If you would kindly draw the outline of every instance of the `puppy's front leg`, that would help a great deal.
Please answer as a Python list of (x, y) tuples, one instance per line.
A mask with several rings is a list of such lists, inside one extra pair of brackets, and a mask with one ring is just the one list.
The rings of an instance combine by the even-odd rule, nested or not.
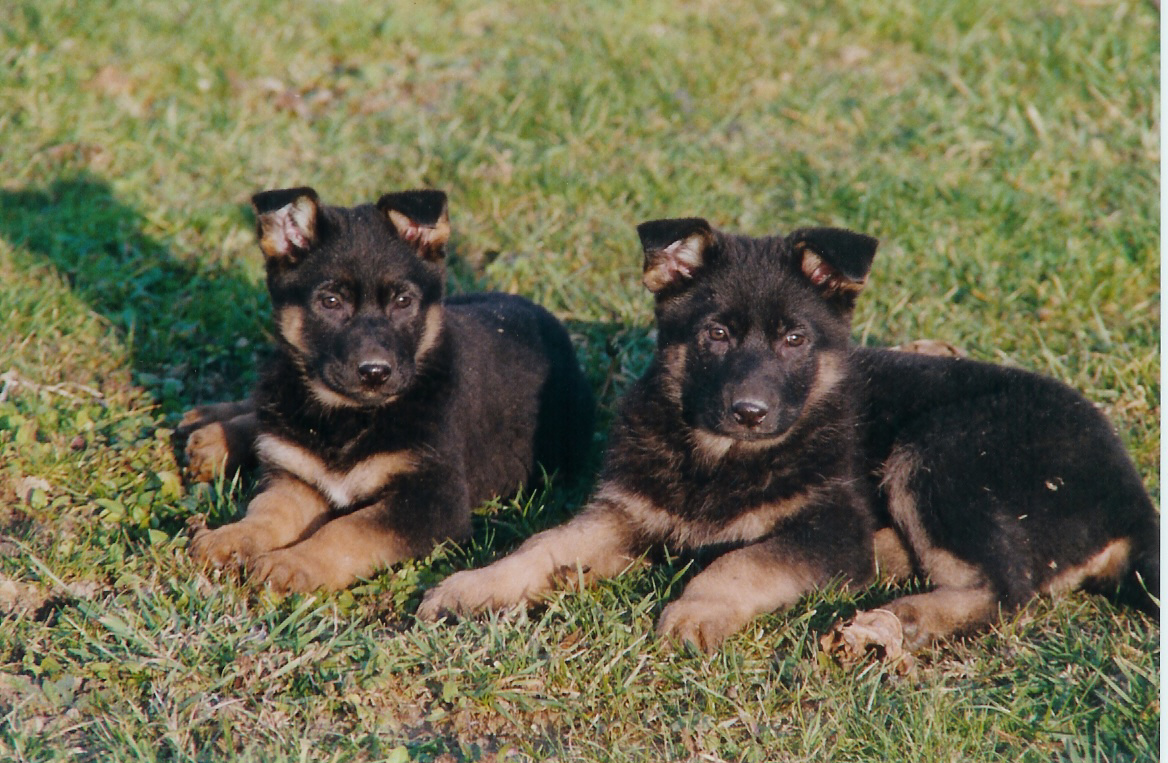
[(201, 529), (193, 539), (190, 546), (191, 555), (198, 561), (218, 567), (245, 565), (260, 554), (295, 542), (328, 516), (329, 506), (317, 491), (303, 482), (286, 475), (279, 475), (272, 478), (265, 489), (249, 502), (246, 515), (242, 520), (213, 530)]
[(418, 611), (418, 618), (433, 621), (447, 614), (464, 615), (534, 603), (560, 583), (581, 574), (588, 581), (614, 576), (629, 567), (637, 556), (635, 533), (626, 515), (618, 509), (605, 505), (592, 505), (566, 524), (534, 535), (508, 556), (482, 569), (457, 572), (427, 593)]
[(765, 541), (730, 552), (718, 558), (688, 584), (680, 598), (666, 607), (661, 615), (657, 629), (660, 636), (691, 644), (706, 652), (714, 652), (725, 638), (739, 630), (756, 616), (792, 605), (806, 592), (831, 578), (811, 565), (785, 558), (775, 543)]
[(210, 482), (220, 472), (230, 478), (241, 469), (255, 463), (255, 443), (259, 428), (253, 399), (249, 398), (241, 401), (203, 406), (186, 412), (175, 432), (176, 443), (185, 441), (186, 473), (193, 482)]
[(281, 592), (307, 592), (320, 589), (339, 590), (347, 587), (359, 578), (366, 577), (417, 552), (405, 537), (387, 524), (385, 507), (373, 505), (329, 521), (308, 538), (289, 547), (271, 551), (258, 557), (254, 565), (254, 576), (259, 581), (265, 581), (275, 590)]

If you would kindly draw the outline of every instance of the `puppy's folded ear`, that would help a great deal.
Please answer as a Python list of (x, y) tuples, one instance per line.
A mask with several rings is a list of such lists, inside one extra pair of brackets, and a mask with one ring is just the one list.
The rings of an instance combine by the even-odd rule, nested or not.
[(387, 194), (378, 199), (377, 206), (387, 217), (400, 238), (415, 247), (421, 258), (432, 261), (441, 261), (445, 255), (445, 246), (449, 239), (451, 230), (449, 223), (446, 194), (436, 190), (414, 190)]
[(308, 186), (289, 189), (273, 190), (256, 193), (251, 199), (256, 216), (257, 235), (261, 249), (268, 261), (294, 264), (316, 243), (318, 235), (319, 198), (314, 190)]
[(794, 231), (787, 238), (796, 263), (805, 277), (828, 298), (840, 300), (849, 308), (854, 304), (854, 300), (865, 284), (878, 244), (878, 240), (866, 235), (839, 228), (807, 228)]
[(650, 291), (658, 295), (684, 288), (707, 262), (709, 250), (714, 240), (714, 234), (708, 222), (700, 218), (682, 218), (649, 221), (636, 226), (644, 251), (643, 282)]

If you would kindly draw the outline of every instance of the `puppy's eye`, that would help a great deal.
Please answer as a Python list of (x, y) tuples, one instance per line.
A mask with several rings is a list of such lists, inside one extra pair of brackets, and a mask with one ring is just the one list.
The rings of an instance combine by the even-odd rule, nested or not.
[(400, 294), (393, 301), (393, 306), (398, 309), (404, 309), (410, 307), (413, 303), (413, 297), (407, 294)]
[(724, 342), (729, 340), (730, 336), (728, 331), (725, 327), (718, 325), (713, 325), (706, 329), (707, 336), (711, 341), (718, 342)]
[(325, 294), (320, 297), (320, 303), (323, 308), (327, 310), (340, 310), (343, 306), (343, 302), (339, 297), (333, 294)]
[(799, 347), (805, 344), (807, 340), (806, 335), (797, 332), (793, 332), (787, 334), (784, 338), (784, 345), (788, 347)]

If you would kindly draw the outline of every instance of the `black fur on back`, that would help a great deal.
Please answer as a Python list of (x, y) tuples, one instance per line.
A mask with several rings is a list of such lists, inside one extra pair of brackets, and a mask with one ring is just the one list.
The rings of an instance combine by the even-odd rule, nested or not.
[(1004, 607), (1010, 610), (1029, 599), (1057, 574), (1082, 562), (1112, 539), (1133, 540), (1131, 575), (1124, 596), (1146, 608), (1151, 605), (1143, 588), (1158, 596), (1159, 517), (1136, 469), (1109, 421), (1081, 394), (1056, 380), (1023, 370), (964, 359), (934, 357), (881, 350), (858, 349), (851, 358), (862, 382), (862, 435), (867, 474), (882, 524), (888, 524), (887, 499), (878, 482), (885, 462), (895, 448), (909, 446), (921, 463), (913, 482), (922, 520), (934, 544), (983, 569)]

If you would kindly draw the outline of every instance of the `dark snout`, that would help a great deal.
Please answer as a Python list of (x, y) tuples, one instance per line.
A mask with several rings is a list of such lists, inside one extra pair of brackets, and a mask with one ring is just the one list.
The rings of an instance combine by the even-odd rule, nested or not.
[(394, 333), (390, 322), (381, 315), (364, 317), (354, 322), (348, 334), (348, 347), (345, 354), (347, 362), (351, 364), (353, 377), (357, 384), (366, 392), (376, 393), (392, 385), (395, 376), (400, 374), (400, 363), (394, 350)]
[(383, 385), (391, 379), (393, 369), (388, 361), (381, 359), (370, 359), (360, 363), (357, 368), (358, 376), (362, 385), (369, 389), (375, 389)]
[(739, 424), (748, 428), (755, 428), (762, 424), (770, 411), (769, 405), (763, 400), (749, 398), (736, 400), (730, 407), (734, 420)]
[(384, 338), (376, 333), (372, 333), (361, 341), (356, 342), (348, 354), (347, 361), (350, 367), (349, 376), (359, 396), (368, 396), (367, 402), (375, 402), (377, 398), (394, 394), (404, 382), (407, 370), (403, 361)]
[(732, 359), (726, 370), (722, 390), (722, 410), (720, 426), (721, 433), (734, 437), (749, 439), (770, 437), (784, 430), (789, 424), (784, 415), (786, 408), (782, 399), (783, 377), (782, 369), (772, 353), (766, 352), (744, 352)]
[(398, 396), (413, 380), (413, 367), (409, 360), (409, 346), (401, 346), (388, 322), (368, 319), (350, 324), (343, 336), (336, 338), (321, 373), (321, 378), (330, 389), (348, 399), (356, 406), (379, 406)]
[(747, 439), (757, 436), (763, 437), (776, 434), (782, 427), (782, 405), (778, 393), (778, 380), (769, 377), (746, 379), (743, 384), (731, 386), (725, 390), (725, 404), (722, 427), (723, 433), (732, 436), (743, 436)]

